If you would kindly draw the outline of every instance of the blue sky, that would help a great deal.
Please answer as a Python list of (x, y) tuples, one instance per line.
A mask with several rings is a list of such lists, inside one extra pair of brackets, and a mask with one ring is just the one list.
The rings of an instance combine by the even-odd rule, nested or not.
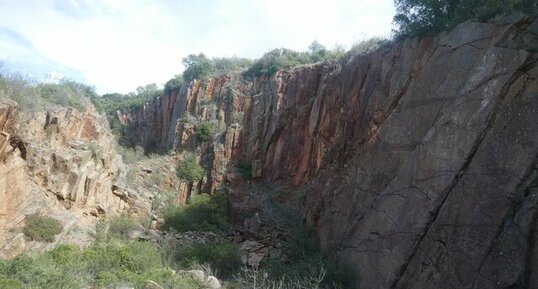
[(393, 0), (329, 0), (325, 1), (301, 0), (190, 0), (183, 1), (157, 0), (0, 0), (0, 59), (4, 70), (20, 73), (39, 80), (50, 80), (66, 77), (95, 86), (99, 93), (114, 92), (126, 93), (148, 83), (162, 84), (182, 70), (181, 59), (188, 54), (202, 52), (209, 56), (240, 56), (257, 58), (270, 49), (283, 47), (304, 51), (312, 41), (316, 40), (330, 48), (337, 44), (349, 47), (355, 42), (374, 36), (389, 36), (392, 26), (391, 22), (394, 14)]

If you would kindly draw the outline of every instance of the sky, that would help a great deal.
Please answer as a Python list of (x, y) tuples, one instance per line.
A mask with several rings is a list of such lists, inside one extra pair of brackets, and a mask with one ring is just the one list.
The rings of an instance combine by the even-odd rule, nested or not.
[(258, 58), (271, 49), (285, 47), (303, 52), (314, 39), (329, 48), (339, 44), (349, 48), (354, 43), (375, 36), (390, 37), (394, 12), (393, 0), (175, 0), (0, 0), (0, 59), (1, 69), (13, 73), (19, 73), (41, 81), (52, 81), (65, 77), (94, 86), (98, 93), (127, 93), (149, 83), (161, 85), (184, 69), (180, 60), (189, 54), (202, 52), (211, 57), (224, 57), (235, 56)]

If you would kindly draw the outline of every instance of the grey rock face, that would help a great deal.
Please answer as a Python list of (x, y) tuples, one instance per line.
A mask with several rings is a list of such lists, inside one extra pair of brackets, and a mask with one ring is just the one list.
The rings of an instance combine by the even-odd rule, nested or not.
[[(381, 91), (359, 96), (371, 98), (367, 108), (378, 92), (397, 103), (384, 121), (380, 123), (366, 143), (348, 144), (355, 149), (342, 152), (351, 158), (340, 172), (338, 186), (334, 190), (334, 182), (310, 197), (308, 208), (322, 208), (318, 211), (310, 210), (324, 247), (337, 252), (338, 260), (355, 266), (358, 288), (490, 288), (534, 288), (530, 281), (536, 274), (536, 259), (532, 259), (537, 214), (535, 205), (536, 168), (538, 149), (538, 97), (536, 54), (522, 45), (515, 49), (500, 46), (514, 38), (508, 32), (521, 33), (533, 22), (525, 21), (511, 27), (498, 27), (492, 24), (462, 24), (450, 33), (417, 42), (408, 40), (391, 78), (383, 77), (377, 89), (388, 87), (386, 94)], [(406, 53), (412, 61), (406, 62)], [(395, 83), (397, 92), (391, 91)], [(401, 88), (397, 83), (407, 83)], [(317, 177), (324, 180), (323, 173)]]

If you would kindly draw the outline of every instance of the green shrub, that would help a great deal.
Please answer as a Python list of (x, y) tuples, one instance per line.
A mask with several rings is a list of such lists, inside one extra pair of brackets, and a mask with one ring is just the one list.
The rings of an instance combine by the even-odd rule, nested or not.
[(268, 203), (267, 206), (270, 211), (270, 215), (277, 226), (284, 229), (283, 240), (286, 249), (284, 253), (294, 262), (286, 263), (279, 260), (266, 259), (263, 264), (272, 280), (281, 280), (288, 281), (300, 276), (318, 276), (319, 269), (323, 269), (324, 275), (321, 283), (325, 286), (336, 284), (344, 288), (353, 288), (354, 280), (353, 273), (348, 269), (351, 267), (332, 263), (328, 261), (325, 254), (319, 250), (311, 229), (305, 226), (302, 220), (301, 215), (292, 209), (283, 207), (273, 203)]
[(80, 110), (84, 110), (87, 99), (97, 96), (96, 95), (94, 88), (65, 78), (60, 80), (59, 83), (41, 83), (26, 77), (15, 74), (5, 73), (0, 64), (0, 99), (5, 98), (15, 101), (19, 104), (19, 108), (23, 110), (30, 111), (53, 109), (59, 106), (70, 107)]
[(139, 224), (131, 217), (125, 214), (115, 216), (111, 217), (109, 221), (109, 227), (108, 231), (111, 236), (121, 238), (128, 238), (131, 231), (136, 230), (140, 228)]
[(160, 190), (158, 194), (155, 195), (152, 201), (152, 209), (159, 212), (164, 209), (174, 206), (177, 201), (177, 191), (176, 191), (172, 189), (170, 190)]
[(284, 48), (274, 49), (264, 54), (261, 58), (254, 61), (249, 59), (236, 57), (226, 58), (208, 58), (203, 53), (195, 54), (190, 54), (182, 60), (185, 69), (183, 73), (183, 78), (186, 82), (190, 82), (195, 79), (205, 79), (212, 76), (242, 71), (245, 76), (250, 77), (254, 77), (266, 75), (271, 75), (280, 69), (284, 69), (300, 65), (336, 59), (344, 55), (344, 50), (342, 46), (337, 46), (333, 49), (329, 49), (315, 41), (308, 47), (308, 51), (300, 52)]
[(282, 69), (286, 69), (297, 66), (336, 59), (344, 55), (344, 50), (342, 46), (336, 46), (334, 49), (330, 50), (316, 41), (315, 41), (308, 47), (308, 51), (300, 52), (285, 48), (275, 49), (265, 53), (261, 58), (254, 61), (252, 65), (245, 71), (243, 75), (249, 78), (263, 76), (269, 76)]
[(32, 240), (36, 241), (40, 241), (53, 242), (55, 236), (62, 232), (62, 227), (60, 222), (53, 218), (37, 214), (33, 214), (26, 217), (25, 226), (23, 232), (26, 236)]
[(146, 188), (150, 189), (155, 187), (155, 186), (159, 187), (159, 188), (163, 186), (166, 179), (167, 179), (165, 175), (157, 171), (156, 172), (152, 172), (149, 176), (145, 177), (143, 181), (143, 186)]
[(88, 272), (94, 272), (95, 276), (90, 283), (92, 283), (101, 287), (115, 285), (128, 284), (140, 289), (147, 280), (152, 280), (158, 283), (165, 288), (202, 288), (199, 283), (189, 277), (176, 275), (166, 268), (166, 264), (163, 259), (160, 248), (156, 245), (150, 242), (142, 242), (141, 241), (124, 243), (110, 242), (101, 246), (94, 246), (83, 250), (79, 258), (86, 267)]
[(351, 54), (355, 55), (364, 54), (374, 51), (380, 48), (389, 43), (389, 40), (379, 37), (372, 37), (372, 38), (362, 41), (355, 43), (351, 48), (348, 53)]
[(197, 55), (193, 54), (188, 55), (187, 57), (183, 58), (182, 62), (185, 68), (183, 75), (184, 79), (189, 82), (195, 79), (203, 79), (208, 77), (212, 71), (212, 67), (211, 62), (203, 53)]
[(178, 177), (182, 180), (188, 182), (200, 181), (203, 177), (204, 171), (202, 167), (198, 164), (194, 155), (189, 155), (179, 162), (176, 172)]
[(253, 64), (244, 74), (247, 77), (256, 77), (265, 75), (269, 76), (273, 74), (279, 70), (288, 68), (304, 64), (311, 63), (308, 53), (304, 52), (299, 52), (284, 48), (279, 49), (274, 49), (264, 54), (260, 59), (256, 60)]
[(175, 76), (171, 79), (165, 84), (164, 93), (167, 94), (171, 93), (173, 91), (179, 91), (179, 90), (183, 84), (183, 78), (181, 74)]
[(210, 196), (206, 194), (192, 195), (186, 206), (182, 207), (172, 206), (165, 210), (164, 215), (165, 222), (164, 227), (166, 229), (173, 229), (180, 232), (193, 231), (203, 231), (222, 232), (229, 226), (228, 219), (228, 200), (227, 195), (223, 193), (220, 193)]
[(313, 41), (308, 48), (308, 52), (310, 60), (313, 63), (337, 59), (341, 57), (345, 54), (345, 48), (341, 45), (336, 45), (332, 50), (328, 49), (317, 41)]
[[(318, 267), (317, 264), (310, 264), (309, 271), (298, 274), (286, 276), (276, 279), (274, 278), (266, 271), (253, 268), (245, 268), (242, 273), (234, 276), (237, 284), (237, 289), (248, 289), (252, 288), (265, 289), (305, 289), (334, 288), (322, 286), (323, 281), (326, 275), (326, 271), (324, 267)], [(339, 288), (337, 284), (332, 284), (335, 288)]]
[(252, 168), (250, 163), (247, 159), (243, 159), (243, 158), (239, 160), (237, 166), (237, 170), (242, 177), (246, 180), (248, 180), (252, 179)]
[(202, 243), (182, 244), (174, 248), (172, 252), (172, 259), (179, 268), (190, 269), (195, 268), (199, 264), (205, 264), (210, 266), (216, 275), (222, 278), (229, 278), (234, 274), (238, 273), (242, 265), (238, 246), (234, 243), (222, 240), (217, 242), (209, 243)]
[(184, 112), (180, 119), (179, 118), (179, 122), (184, 123), (194, 123), (196, 120), (197, 119), (188, 112)]
[(185, 68), (183, 75), (184, 81), (190, 82), (195, 79), (204, 79), (213, 76), (230, 73), (236, 71), (241, 71), (246, 69), (251, 66), (252, 61), (249, 59), (236, 57), (226, 58), (208, 58), (202, 53), (197, 54), (192, 54), (189, 55), (181, 60)]
[(116, 240), (82, 249), (74, 246), (64, 245), (38, 256), (33, 257), (25, 255), (18, 256), (14, 259), (2, 261), (0, 265), (0, 288), (13, 289), (22, 288), (29, 289), (52, 288), (74, 289), (85, 288), (116, 288), (116, 286), (130, 286), (142, 289), (147, 280), (153, 280), (165, 288), (170, 289), (174, 288), (197, 289), (205, 288), (191, 277), (174, 274), (163, 260), (160, 248), (155, 244), (148, 242), (120, 242)]
[(116, 150), (122, 157), (123, 162), (127, 164), (132, 164), (140, 161), (145, 159), (146, 158), (143, 152), (143, 149), (139, 148), (133, 148), (125, 147), (120, 145), (116, 145)]
[(163, 92), (156, 84), (153, 83), (138, 87), (135, 92), (131, 92), (127, 94), (113, 93), (109, 94), (105, 94), (101, 96), (97, 95), (92, 96), (90, 99), (98, 111), (106, 116), (112, 131), (118, 140), (122, 140), (125, 144), (131, 144), (133, 136), (126, 134), (133, 133), (132, 127), (123, 125), (118, 118), (117, 111), (123, 111), (123, 112), (136, 109), (142, 106), (147, 102), (152, 100)]
[(35, 90), (31, 85), (31, 80), (16, 74), (9, 74), (1, 70), (0, 71), (0, 99), (10, 99), (17, 102), (21, 108), (20, 109), (33, 111), (42, 105), (42, 101), (38, 96)]
[(212, 122), (204, 121), (199, 124), (196, 129), (196, 134), (198, 138), (202, 141), (206, 141), (210, 139), (212, 137), (213, 133), (213, 125), (210, 123)]
[(37, 86), (39, 93), (43, 98), (52, 103), (57, 104), (61, 106), (68, 107), (72, 107), (80, 111), (84, 111), (84, 105), (81, 100), (81, 96), (77, 90), (76, 83), (68, 81), (64, 83), (57, 84), (51, 83), (42, 83)]
[[(36, 258), (23, 255), (9, 261), (7, 270), (0, 277), (2, 278), (18, 280), (19, 282), (24, 284), (23, 288), (67, 288), (72, 289), (78, 288), (86, 283), (71, 272), (74, 272), (67, 268), (75, 268), (76, 262), (70, 262), (68, 266), (57, 265), (54, 260), (50, 257), (50, 254), (45, 254)], [(60, 268), (66, 268), (63, 270)]]

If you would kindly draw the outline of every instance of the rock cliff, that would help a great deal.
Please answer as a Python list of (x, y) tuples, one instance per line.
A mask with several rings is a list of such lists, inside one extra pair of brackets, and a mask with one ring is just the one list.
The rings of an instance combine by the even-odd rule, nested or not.
[(148, 213), (146, 202), (137, 202), (137, 196), (124, 189), (126, 168), (119, 155), (115, 151), (115, 141), (105, 120), (89, 105), (84, 113), (70, 108), (61, 108), (54, 111), (32, 112), (19, 109), (16, 103), (4, 101), (0, 104), (0, 242), (0, 256), (10, 257), (28, 249), (39, 250), (50, 248), (53, 244), (26, 241), (21, 231), (25, 217), (36, 212), (51, 216), (59, 220), (62, 224), (64, 231), (55, 242), (73, 242), (83, 244), (90, 243), (92, 238), (84, 235), (93, 230), (97, 216), (127, 212), (143, 215)]
[[(538, 20), (520, 16), (511, 16), (494, 23), (463, 23), (451, 31), (433, 37), (406, 39), (366, 55), (348, 56), (340, 61), (299, 67), (277, 72), (274, 76), (247, 80), (238, 75), (219, 76), (205, 81), (195, 81), (176, 92), (158, 97), (140, 109), (118, 114), (136, 140), (148, 150), (194, 151), (206, 168), (206, 176), (198, 183), (186, 185), (185, 190), (213, 191), (228, 182), (233, 202), (238, 205), (247, 193), (238, 183), (233, 173), (235, 164), (243, 158), (251, 162), (253, 178), (269, 183), (286, 186), (288, 196), (283, 200), (297, 203), (304, 213), (305, 221), (314, 228), (321, 247), (329, 251), (334, 260), (351, 268), (356, 278), (357, 288), (538, 288), (538, 101)], [(196, 126), (203, 121), (212, 122), (217, 129), (212, 141), (201, 141), (195, 137)]]

